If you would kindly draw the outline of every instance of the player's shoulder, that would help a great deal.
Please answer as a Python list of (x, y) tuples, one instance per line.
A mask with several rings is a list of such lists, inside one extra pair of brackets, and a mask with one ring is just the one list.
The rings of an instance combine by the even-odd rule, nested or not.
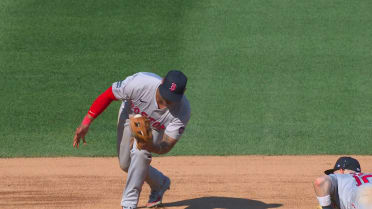
[(353, 174), (329, 174), (330, 177), (341, 178), (348, 178), (352, 177)]
[(139, 72), (127, 77), (129, 86), (133, 86), (132, 87), (137, 89), (144, 88), (151, 88), (160, 84), (162, 78), (158, 75), (154, 73), (146, 72)]
[(362, 173), (358, 173), (358, 175), (363, 176), (372, 176), (372, 173), (368, 172), (364, 172)]
[(142, 79), (151, 81), (152, 80), (156, 81), (160, 81), (162, 78), (158, 75), (154, 73), (148, 72), (139, 72), (133, 75), (135, 79)]
[(353, 176), (356, 174), (332, 174), (328, 175), (330, 176), (332, 180), (334, 180), (338, 182), (342, 182), (348, 184), (345, 182), (354, 182), (355, 178)]

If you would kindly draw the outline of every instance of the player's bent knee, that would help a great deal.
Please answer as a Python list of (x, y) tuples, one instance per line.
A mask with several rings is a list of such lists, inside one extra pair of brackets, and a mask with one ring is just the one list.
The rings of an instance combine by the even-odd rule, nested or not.
[(120, 163), (120, 167), (124, 172), (128, 172), (129, 169), (129, 165), (124, 165)]
[(128, 172), (130, 164), (131, 163), (127, 160), (121, 159), (119, 157), (119, 163), (120, 167), (124, 172)]
[(135, 157), (136, 159), (136, 161), (140, 161), (144, 163), (149, 164), (151, 163), (152, 157), (151, 153), (145, 150), (135, 150), (132, 157)]

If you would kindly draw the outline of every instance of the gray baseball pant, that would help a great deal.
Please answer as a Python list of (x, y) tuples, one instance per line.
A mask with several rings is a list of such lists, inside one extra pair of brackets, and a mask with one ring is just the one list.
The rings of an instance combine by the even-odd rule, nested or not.
[[(118, 119), (117, 134), (117, 149), (120, 167), (123, 171), (127, 172), (127, 176), (126, 185), (123, 192), (122, 198), (121, 205), (125, 207), (131, 207), (135, 208), (137, 206), (139, 198), (144, 182), (148, 183), (152, 190), (157, 190), (160, 188), (163, 181), (165, 177), (161, 172), (151, 166), (150, 165), (152, 158), (152, 154), (146, 150), (137, 150), (136, 143), (135, 139), (131, 147), (131, 138), (132, 138), (127, 111), (123, 110), (123, 108), (120, 108)], [(153, 135), (154, 139), (161, 137), (157, 131), (153, 131)]]

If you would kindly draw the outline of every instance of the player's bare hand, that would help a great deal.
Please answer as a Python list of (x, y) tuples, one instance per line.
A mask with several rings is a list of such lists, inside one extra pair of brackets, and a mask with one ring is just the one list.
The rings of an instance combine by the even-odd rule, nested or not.
[(89, 129), (89, 125), (80, 125), (76, 130), (74, 137), (73, 143), (73, 147), (79, 148), (80, 140), (82, 139), (84, 144), (86, 144), (85, 136), (87, 133)]

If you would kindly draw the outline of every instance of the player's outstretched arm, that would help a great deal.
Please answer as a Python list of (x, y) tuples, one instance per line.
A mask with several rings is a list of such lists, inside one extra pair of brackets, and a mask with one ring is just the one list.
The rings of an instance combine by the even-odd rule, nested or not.
[(80, 140), (82, 139), (84, 144), (86, 144), (86, 142), (85, 137), (89, 129), (89, 127), (92, 121), (97, 117), (110, 105), (112, 101), (117, 100), (114, 95), (112, 91), (112, 87), (109, 87), (108, 89), (95, 99), (95, 100), (91, 106), (87, 114), (84, 118), (80, 126), (76, 129), (73, 141), (73, 147), (79, 148)]
[(331, 179), (328, 175), (326, 176), (318, 177), (314, 182), (313, 184), (316, 195), (319, 203), (322, 208), (323, 209), (333, 209), (331, 199), (331, 195), (330, 197), (332, 183)]

